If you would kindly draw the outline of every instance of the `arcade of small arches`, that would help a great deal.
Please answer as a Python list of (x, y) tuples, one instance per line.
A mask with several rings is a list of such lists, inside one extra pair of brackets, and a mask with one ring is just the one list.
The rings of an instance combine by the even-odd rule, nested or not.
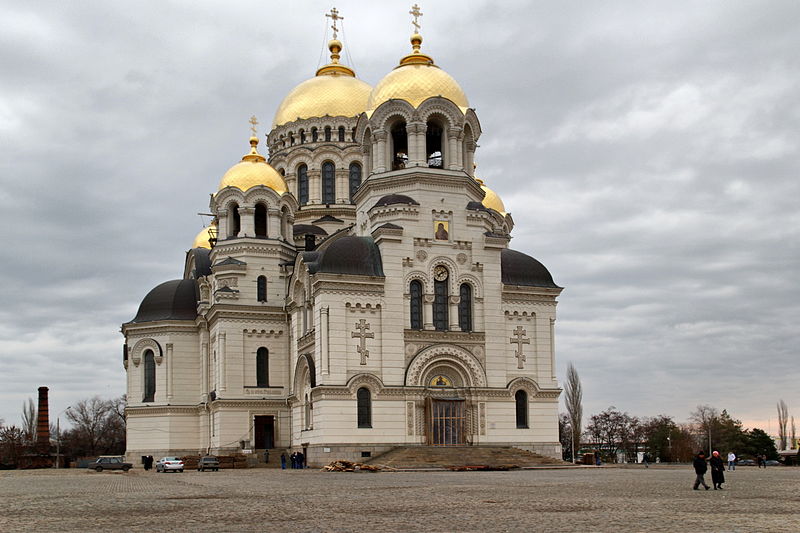
[(475, 331), (474, 302), (475, 286), (472, 280), (462, 280), (454, 282), (449, 268), (442, 264), (437, 264), (433, 269), (432, 280), (417, 273), (411, 276), (407, 285), (408, 289), (407, 296), (409, 302), (408, 313), (408, 325), (410, 330), (420, 330), (453, 331), (470, 332)]

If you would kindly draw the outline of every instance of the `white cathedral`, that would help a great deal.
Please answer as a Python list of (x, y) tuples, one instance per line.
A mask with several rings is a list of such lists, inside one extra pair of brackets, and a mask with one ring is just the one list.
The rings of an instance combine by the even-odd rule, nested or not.
[(539, 260), (509, 247), (514, 223), (499, 197), (475, 176), (474, 155), (482, 128), (459, 84), (421, 50), (422, 38), (417, 31), (411, 37), (412, 51), (374, 87), (356, 78), (354, 70), (340, 62), (341, 43), (336, 37), (337, 12), (333, 9), (334, 37), (329, 44), (331, 61), (290, 91), (278, 108), (267, 141), (269, 159), (259, 154), (254, 130), (249, 152), (223, 175), (209, 203), (214, 222), (200, 232), (187, 254), (182, 279), (160, 283), (143, 298), (135, 318), (121, 326), (125, 339), (123, 362), (127, 375), (127, 457), (134, 460), (143, 455), (262, 454), (264, 450), (304, 451), (310, 465), (374, 456), (399, 446), (512, 446), (559, 458), (558, 417), (559, 386), (555, 375), (554, 326), (559, 288)]

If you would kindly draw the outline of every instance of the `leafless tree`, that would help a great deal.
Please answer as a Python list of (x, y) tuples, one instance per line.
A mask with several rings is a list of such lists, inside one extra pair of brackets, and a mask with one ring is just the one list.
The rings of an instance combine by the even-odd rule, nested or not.
[(84, 444), (87, 455), (96, 455), (106, 424), (106, 420), (111, 410), (111, 405), (106, 401), (102, 400), (98, 395), (89, 399), (80, 401), (73, 405), (71, 409), (66, 412), (67, 418), (73, 423), (76, 436)]
[(22, 428), (25, 443), (28, 445), (32, 445), (35, 441), (36, 437), (37, 421), (37, 411), (33, 399), (29, 398), (27, 402), (23, 402), (22, 417)]
[(13, 425), (0, 428), (0, 463), (8, 465), (16, 465), (20, 454), (24, 452), (24, 430)]
[(788, 407), (782, 398), (777, 404), (778, 418), (778, 429), (780, 445), (780, 450), (787, 450), (787, 431), (788, 411)]
[(572, 463), (574, 463), (576, 450), (580, 447), (580, 439), (582, 432), (582, 385), (578, 374), (571, 361), (568, 365), (565, 386), (565, 404), (570, 423), (571, 435)]
[(694, 423), (699, 433), (700, 433), (706, 438), (707, 436), (708, 452), (710, 455), (712, 448), (712, 429), (717, 423), (719, 419), (719, 412), (716, 408), (706, 405), (698, 405), (695, 411), (690, 414), (690, 421)]
[(793, 449), (797, 447), (798, 447), (796, 433), (796, 429), (794, 416), (792, 416), (791, 419), (791, 444), (792, 444), (791, 448)]

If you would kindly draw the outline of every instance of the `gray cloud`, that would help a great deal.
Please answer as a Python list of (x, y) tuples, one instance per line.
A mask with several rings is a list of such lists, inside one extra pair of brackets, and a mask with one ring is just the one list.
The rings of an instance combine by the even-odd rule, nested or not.
[[(772, 417), (778, 397), (797, 407), (796, 372), (800, 224), (797, 133), (800, 116), (797, 21), (800, 8), (795, 2), (607, 3), (452, 2), (442, 1), (423, 8), (423, 48), (463, 86), (485, 129), (477, 159), (481, 177), (501, 195), (517, 224), (512, 245), (541, 259), (563, 287), (557, 331), (558, 375), (573, 360), (584, 380), (587, 413), (613, 405), (639, 415), (666, 413), (683, 420), (697, 403), (711, 403), (755, 424)], [(307, 1), (277, 8), (253, 1), (233, 4), (163, 2), (0, 6), (0, 179), (0, 206), (6, 217), (4, 306), (0, 307), (0, 418), (18, 423), (21, 403), (41, 385), (50, 385), (54, 411), (91, 394), (114, 396), (125, 392), (118, 325), (130, 319), (149, 288), (181, 276), (184, 257), (220, 177), (247, 150), (247, 118), (255, 113), (266, 128), (285, 93), (315, 72), (324, 38), (323, 6)], [(338, 2), (345, 19), (345, 44), (361, 78), (375, 84), (407, 51), (410, 25), (404, 9), (395, 3)]]

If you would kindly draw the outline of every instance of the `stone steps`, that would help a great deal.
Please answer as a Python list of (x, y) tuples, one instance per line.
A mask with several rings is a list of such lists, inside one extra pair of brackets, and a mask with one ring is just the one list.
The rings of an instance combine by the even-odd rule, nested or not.
[(367, 464), (384, 466), (400, 469), (418, 469), (422, 468), (447, 469), (469, 466), (495, 468), (512, 466), (526, 467), (569, 464), (560, 460), (547, 457), (531, 452), (512, 447), (490, 446), (410, 446), (395, 448), (381, 455), (367, 460)]

